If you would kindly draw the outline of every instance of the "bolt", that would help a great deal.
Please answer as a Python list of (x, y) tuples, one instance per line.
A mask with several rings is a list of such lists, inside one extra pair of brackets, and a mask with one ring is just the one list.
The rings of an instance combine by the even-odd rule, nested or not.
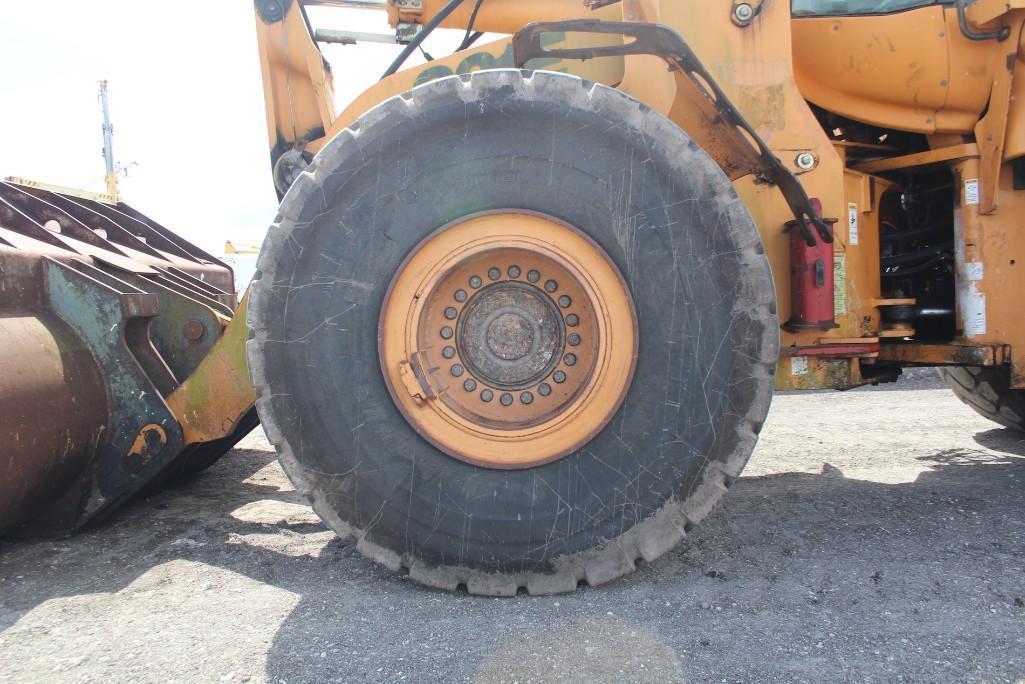
[(458, 316), (458, 312), (456, 308), (452, 307), (448, 307), (444, 313), (445, 318), (449, 320), (455, 320)]
[(487, 403), (492, 401), (494, 397), (493, 393), (490, 389), (486, 389), (481, 392), (480, 397), (483, 402)]
[(476, 390), (477, 384), (475, 380), (471, 379), (467, 379), (464, 383), (464, 390), (468, 392), (472, 392)]
[(532, 403), (534, 399), (532, 392), (524, 392), (520, 395), (520, 399), (523, 404), (528, 405)]
[(561, 371), (556, 371), (553, 375), (553, 379), (556, 383), (561, 384), (565, 382), (567, 378), (565, 372)]
[(503, 393), (500, 398), (500, 403), (504, 406), (510, 406), (513, 402), (513, 398), (511, 394), (507, 393)]
[(469, 284), (471, 288), (476, 289), (480, 288), (483, 284), (483, 280), (478, 276), (472, 276), (469, 280)]
[(567, 315), (565, 321), (568, 326), (573, 327), (577, 326), (579, 323), (579, 318), (576, 314), (572, 314)]
[(201, 340), (205, 332), (205, 327), (201, 321), (193, 319), (188, 321), (183, 328), (183, 334), (187, 340), (195, 342)]
[(454, 334), (453, 328), (446, 326), (441, 329), (440, 333), (442, 338), (447, 340), (452, 338)]
[(466, 301), (468, 297), (467, 291), (460, 289), (455, 292), (454, 297), (456, 301), (461, 303)]
[(570, 346), (578, 346), (581, 342), (581, 338), (579, 334), (573, 333), (568, 336), (567, 340)]
[(489, 269), (487, 274), (490, 280), (494, 281), (499, 279), (501, 276), (501, 271), (497, 267), (493, 267)]
[(577, 361), (577, 357), (573, 353), (569, 353), (564, 356), (564, 363), (568, 366), (574, 366)]
[(558, 282), (554, 280), (549, 280), (545, 282), (544, 288), (547, 292), (552, 293), (556, 292), (558, 290), (559, 286)]
[(801, 170), (808, 171), (814, 168), (817, 162), (815, 155), (810, 152), (803, 152), (798, 154), (795, 160), (795, 165)]
[(559, 297), (558, 303), (561, 308), (568, 308), (572, 303), (571, 297), (564, 295)]
[(737, 22), (745, 25), (751, 21), (754, 15), (754, 9), (749, 3), (739, 3), (734, 8), (734, 17)]
[(451, 367), (450, 371), (453, 377), (461, 377), (464, 373), (464, 369), (462, 365), (457, 364)]
[(521, 275), (522, 271), (521, 271), (520, 267), (513, 265), (508, 268), (508, 276), (513, 279), (517, 278)]
[(452, 359), (455, 357), (456, 353), (455, 349), (450, 346), (446, 346), (443, 350), (442, 354), (445, 359)]
[(540, 280), (541, 274), (536, 270), (532, 270), (528, 272), (527, 278), (530, 283), (536, 283)]
[(551, 386), (546, 383), (543, 383), (538, 387), (538, 391), (541, 396), (546, 397), (550, 395), (552, 391)]

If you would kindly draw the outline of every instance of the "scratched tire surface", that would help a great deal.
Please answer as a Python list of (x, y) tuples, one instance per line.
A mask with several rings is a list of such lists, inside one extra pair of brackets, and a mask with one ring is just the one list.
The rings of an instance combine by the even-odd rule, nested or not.
[(1006, 427), (1025, 431), (1025, 390), (1010, 389), (1008, 371), (1003, 368), (964, 368), (939, 369), (940, 374), (958, 398), (981, 415)]
[[(249, 312), (249, 359), (263, 425), (288, 475), (338, 535), (355, 537), (361, 553), (428, 586), (492, 595), (556, 593), (607, 582), (666, 552), (707, 514), (745, 466), (769, 407), (779, 343), (773, 283), (761, 241), (747, 210), (715, 163), (671, 122), (618, 91), (556, 73), (495, 70), (437, 80), (379, 105), (329, 143), (289, 191), (263, 246)], [(376, 327), (387, 285), (408, 252), (437, 228), (478, 212), (513, 208), (542, 212), (574, 225), (600, 244), (625, 276), (636, 303), (641, 341), (636, 375), (623, 406), (606, 429), (580, 450), (554, 463), (522, 471), (487, 470), (450, 458), (419, 437), (395, 408), (379, 370)]]

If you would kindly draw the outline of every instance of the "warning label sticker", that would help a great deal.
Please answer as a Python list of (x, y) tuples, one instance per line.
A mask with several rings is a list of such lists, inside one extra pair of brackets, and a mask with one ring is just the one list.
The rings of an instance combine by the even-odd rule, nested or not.
[(980, 204), (980, 190), (979, 181), (976, 179), (965, 180), (965, 205), (969, 206), (978, 205)]
[(858, 211), (857, 204), (851, 202), (848, 206), (848, 244), (852, 246), (858, 245), (859, 241), (859, 234)]
[(846, 282), (846, 253), (837, 251), (834, 255), (834, 311), (835, 315), (845, 315), (847, 311)]
[(808, 356), (795, 356), (791, 358), (791, 371), (792, 375), (804, 375), (808, 373)]

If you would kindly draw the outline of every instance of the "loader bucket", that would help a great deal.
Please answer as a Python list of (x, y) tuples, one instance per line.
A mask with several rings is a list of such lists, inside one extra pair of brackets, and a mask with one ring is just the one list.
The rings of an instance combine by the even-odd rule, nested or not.
[(215, 460), (257, 424), (253, 410), (231, 420), (220, 437), (203, 442), (188, 439), (167, 399), (199, 368), (224, 335), (237, 305), (231, 268), (128, 206), (23, 184), (0, 182), (0, 455), (0, 535), (19, 533), (67, 534), (112, 511), (138, 493), (198, 471)]

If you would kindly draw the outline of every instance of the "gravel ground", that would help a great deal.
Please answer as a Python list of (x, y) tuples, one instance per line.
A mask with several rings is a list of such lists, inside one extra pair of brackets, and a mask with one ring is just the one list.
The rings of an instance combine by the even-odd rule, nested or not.
[(605, 681), (1025, 681), (1025, 440), (978, 417), (929, 376), (874, 391), (778, 395), (756, 456), (723, 505), (692, 534), (689, 543), (615, 584), (554, 598), (487, 599), (428, 591), (375, 567), (324, 527), (286, 481), (261, 434), (256, 434), (191, 485), (133, 504), (102, 528), (66, 541), (0, 542), (0, 682), (170, 681), (253, 682), (457, 681), (480, 682)]

